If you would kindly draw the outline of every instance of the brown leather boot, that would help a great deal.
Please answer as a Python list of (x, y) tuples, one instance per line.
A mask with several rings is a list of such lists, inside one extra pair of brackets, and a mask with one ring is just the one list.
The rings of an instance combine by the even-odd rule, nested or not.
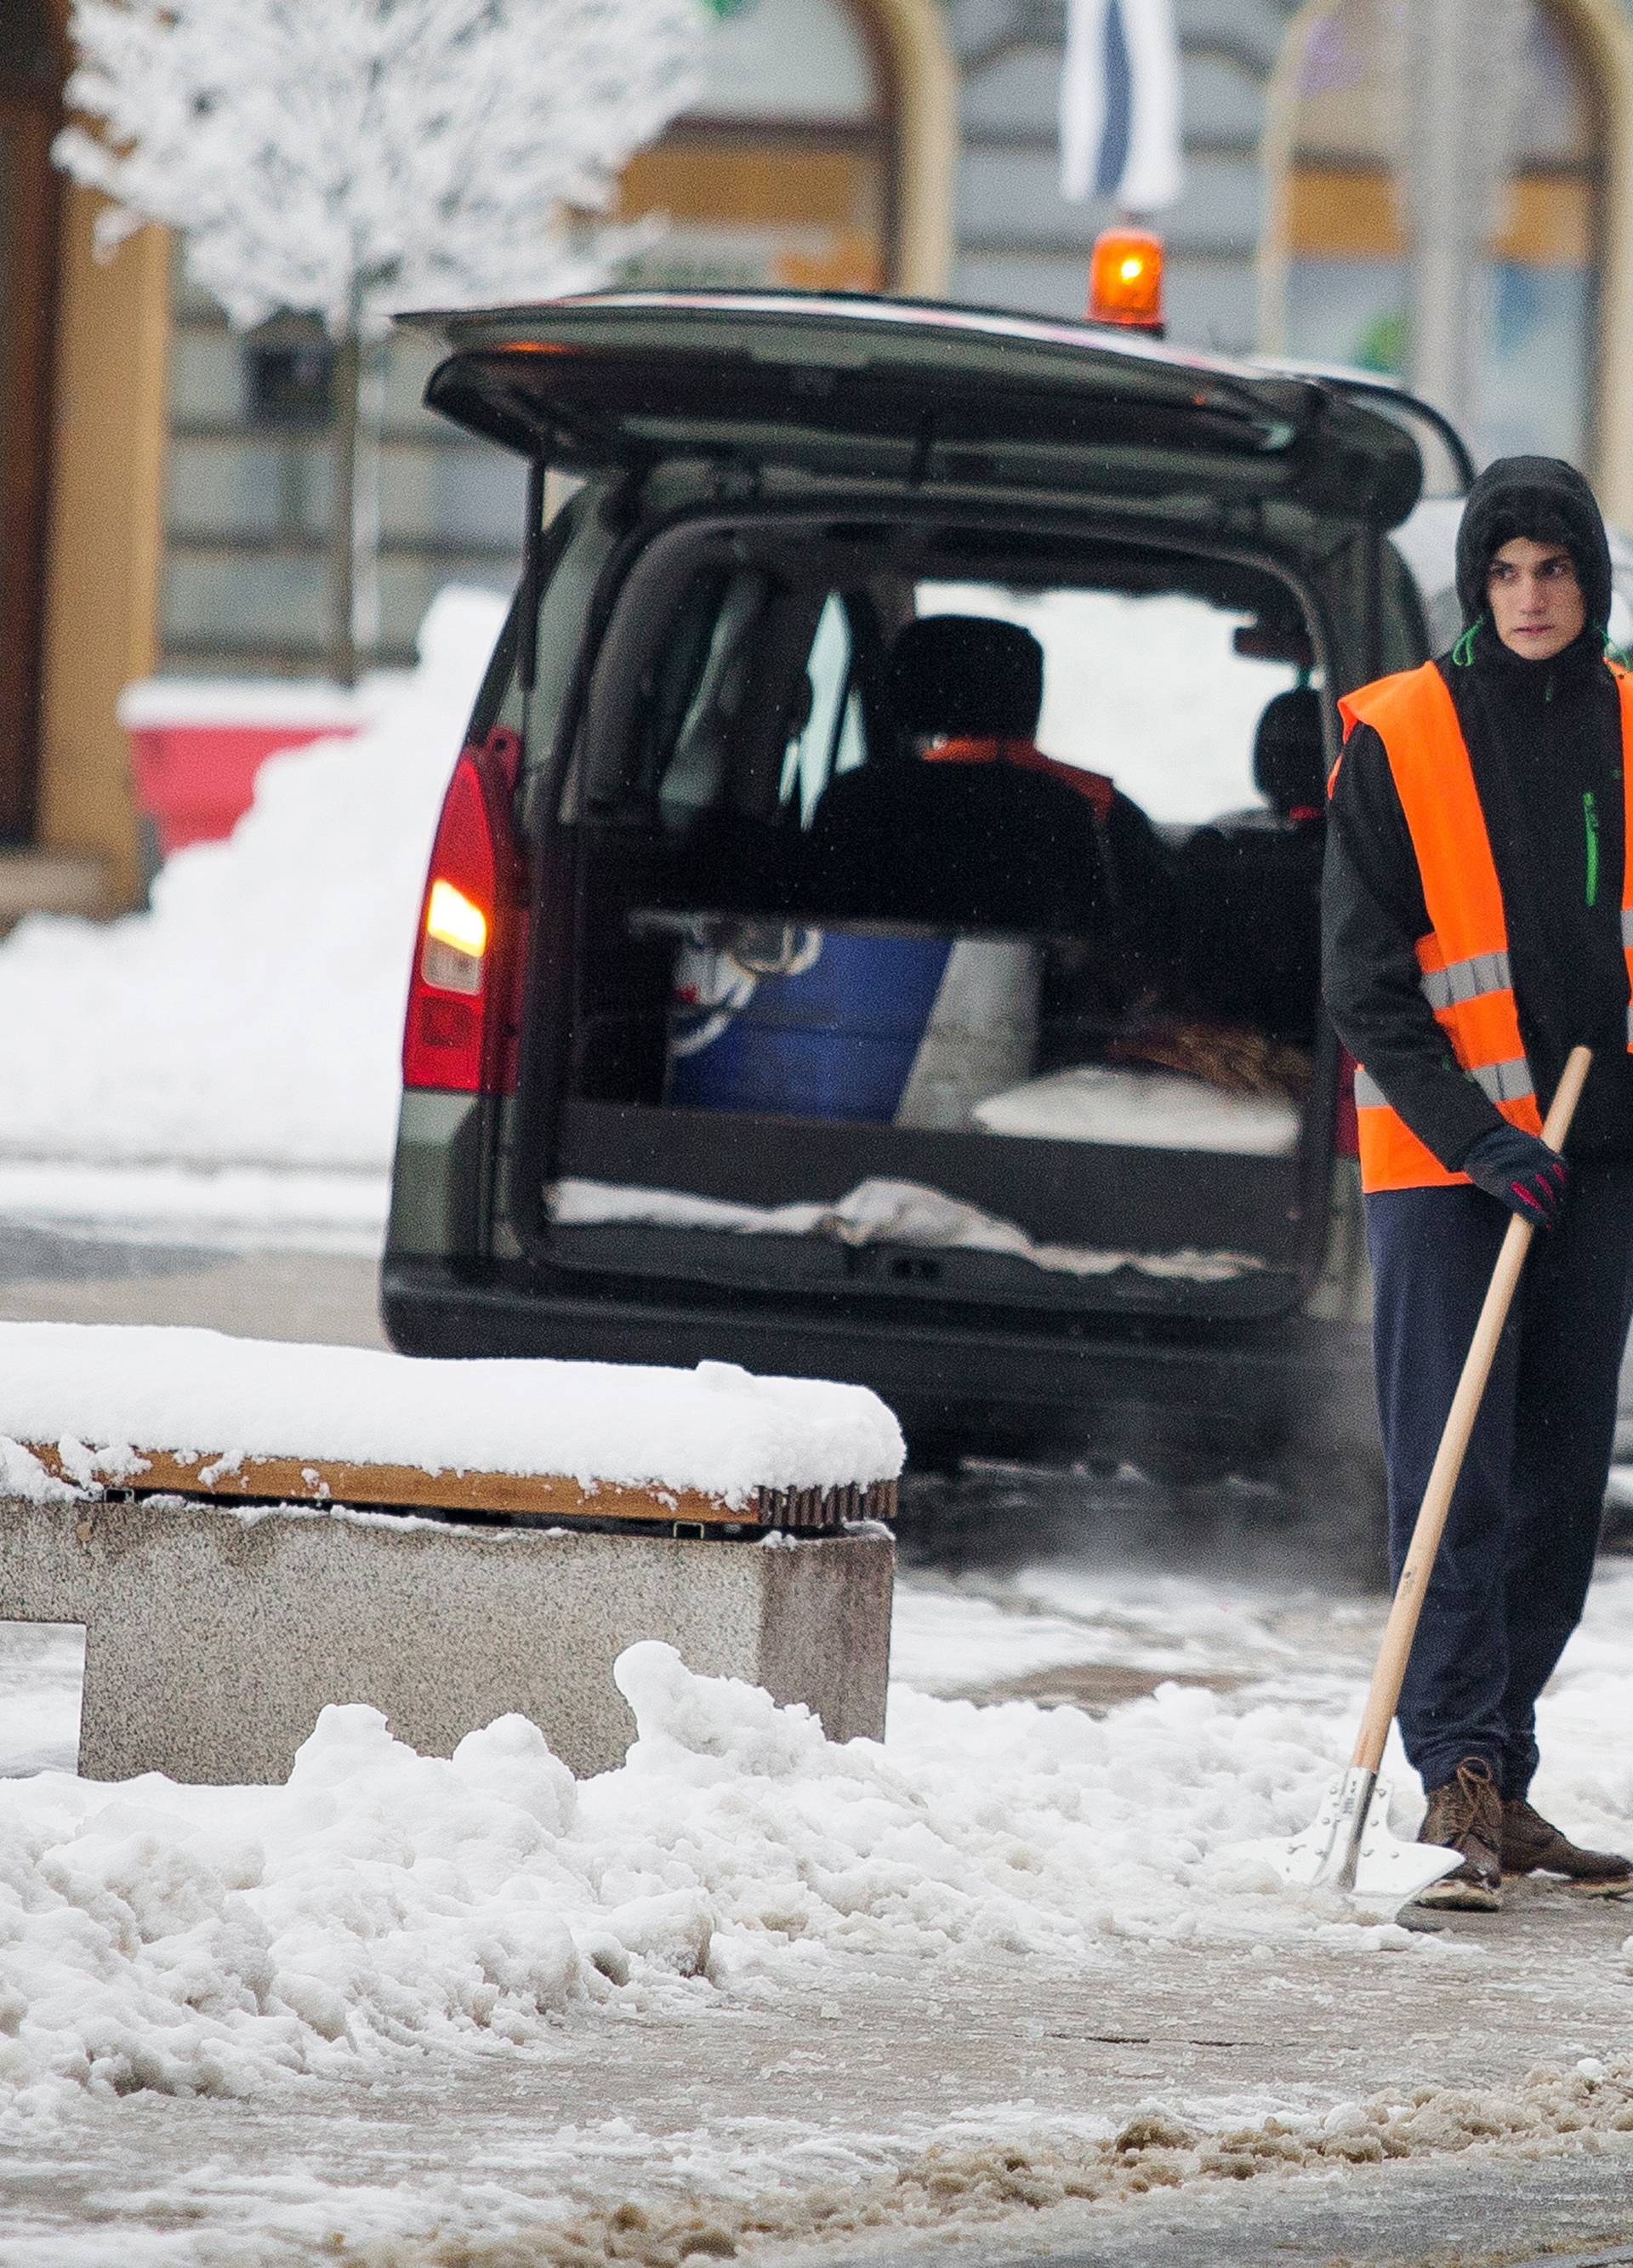
[(1428, 1807), (1418, 1839), (1454, 1848), (1462, 1854), (1463, 1864), (1419, 1895), (1418, 1904), (1468, 1911), (1496, 1911), (1502, 1904), (1500, 1853), (1503, 1841), (1503, 1806), (1490, 1766), (1482, 1757), (1467, 1756), (1460, 1763), (1453, 1778), (1428, 1793)]
[(1633, 1892), (1633, 1863), (1620, 1854), (1595, 1852), (1578, 1846), (1540, 1815), (1526, 1800), (1512, 1800), (1502, 1803), (1501, 1863), (1504, 1874), (1518, 1875), (1537, 1871), (1564, 1876), (1571, 1888), (1585, 1895), (1616, 1897)]

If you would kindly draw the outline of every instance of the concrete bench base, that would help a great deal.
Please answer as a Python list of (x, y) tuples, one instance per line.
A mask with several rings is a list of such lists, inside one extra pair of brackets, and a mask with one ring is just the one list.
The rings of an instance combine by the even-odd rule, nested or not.
[(84, 1624), (87, 1635), (79, 1764), (86, 1777), (115, 1780), (153, 1770), (183, 1781), (224, 1784), (281, 1781), (326, 1703), (364, 1702), (383, 1710), (394, 1732), (422, 1752), (447, 1756), (465, 1734), (510, 1711), (530, 1717), (575, 1773), (586, 1777), (622, 1763), (634, 1725), (611, 1674), (618, 1653), (643, 1638), (670, 1641), (694, 1671), (739, 1677), (816, 1711), (831, 1739), (883, 1735), (894, 1549), (887, 1536), (849, 1535), (775, 1544), (514, 1528), (486, 1529), (290, 1507), (245, 1513), (176, 1498), (77, 1504), (0, 1498), (0, 1619)]

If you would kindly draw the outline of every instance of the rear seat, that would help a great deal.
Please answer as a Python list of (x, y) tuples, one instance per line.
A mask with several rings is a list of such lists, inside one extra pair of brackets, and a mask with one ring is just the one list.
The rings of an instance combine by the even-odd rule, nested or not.
[[(807, 902), (843, 917), (909, 920), (952, 929), (993, 928), (1085, 933), (1107, 918), (1108, 890), (1100, 827), (1091, 802), (1063, 780), (1029, 764), (1042, 689), (1042, 648), (1024, 628), (990, 617), (942, 615), (911, 622), (900, 633), (887, 665), (886, 692), (895, 736), (862, 767), (830, 782), (816, 807), (808, 847)], [(921, 755), (919, 743), (944, 744)]]
[(1180, 856), (1188, 984), (1197, 1006), (1207, 1014), (1253, 1025), (1280, 1039), (1307, 1046), (1314, 1037), (1320, 980), (1320, 887), (1325, 832), (1325, 753), (1320, 696), (1307, 687), (1279, 693), (1267, 705), (1257, 729), (1253, 765), (1254, 783), (1269, 806), (1233, 814), (1195, 830)]

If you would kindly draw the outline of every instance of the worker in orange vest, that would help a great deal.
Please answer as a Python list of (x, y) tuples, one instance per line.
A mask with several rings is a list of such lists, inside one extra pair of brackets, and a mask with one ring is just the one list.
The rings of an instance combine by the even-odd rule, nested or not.
[[(1454, 1497), (1400, 1703), (1401, 1737), (1429, 1798), (1422, 1838), (1458, 1849), (1463, 1861), (1420, 1903), (1487, 1910), (1501, 1904), (1503, 1875), (1544, 1871), (1600, 1896), (1633, 1889), (1628, 1859), (1580, 1848), (1531, 1807), (1537, 1700), (1582, 1614), (1594, 1560), (1616, 1419), (1618, 1376), (1633, 1307), (1633, 1054), (1629, 972), (1633, 955), (1633, 818), (1622, 778), (1633, 752), (1633, 684), (1607, 657), (1612, 573), (1605, 528), (1587, 482), (1560, 460), (1517, 456), (1491, 464), (1471, 489), (1459, 534), (1456, 582), (1467, 626), (1449, 654), (1354, 692), (1340, 703), (1347, 737), (1333, 777), (1323, 895), (1323, 981), (1332, 1023), (1357, 1063), (1356, 1097), (1373, 1284), (1377, 1387), (1389, 1482), (1392, 1571), (1396, 1578), (1510, 1214), (1539, 1226)], [(1563, 1157), (1541, 1139), (1541, 1121), (1570, 1047), (1581, 1042), (1595, 1057)]]

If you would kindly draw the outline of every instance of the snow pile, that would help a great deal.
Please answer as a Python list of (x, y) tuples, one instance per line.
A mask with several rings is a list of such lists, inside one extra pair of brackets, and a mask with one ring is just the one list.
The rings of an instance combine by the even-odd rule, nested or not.
[(71, 1484), (50, 1475), (38, 1459), (20, 1444), (0, 1434), (0, 1499), (8, 1497), (65, 1503), (79, 1500), (81, 1493)]
[(1117, 1938), (1310, 1926), (1293, 1903), (1209, 1886), (1202, 1849), (1218, 1836), (1292, 1822), (1324, 1772), (1300, 1712), (1286, 1708), (1229, 1720), (1210, 1697), (1167, 1690), (1112, 1730), (1067, 1712), (975, 1709), (908, 1697), (894, 1745), (827, 1743), (814, 1719), (741, 1684), (691, 1675), (669, 1647), (648, 1642), (624, 1653), (617, 1670), (638, 1734), (622, 1769), (577, 1786), (533, 1726), (513, 1716), (467, 1737), (450, 1761), (416, 1756), (364, 1706), (326, 1709), (283, 1788), (194, 1789), (151, 1776), (113, 1788), (56, 1775), (0, 1783), (0, 2084), (23, 2108), (40, 2107), (63, 2085), (247, 2095), (296, 2072), (329, 2072), (401, 2049), (538, 2041), (562, 2010), (621, 1998), (636, 2009), (688, 1978), (823, 1956), (996, 1948), (1108, 1959)]
[[(244, 1339), (196, 1329), (0, 1322), (0, 1443), (73, 1445), (70, 1469), (130, 1478), (130, 1448), (208, 1455), (230, 1469), (246, 1457), (298, 1458), (459, 1470), (568, 1476), (580, 1482), (701, 1490), (738, 1506), (761, 1488), (830, 1488), (894, 1479), (905, 1460), (901, 1432), (888, 1409), (865, 1388), (754, 1376), (733, 1365), (707, 1361), (690, 1371), (584, 1361), (417, 1359), (372, 1350)], [(95, 1461), (78, 1452), (83, 1444), (112, 1455)]]
[(327, 1710), (283, 1789), (205, 1792), (146, 1778), (114, 1790), (53, 1776), (0, 1786), (0, 2085), (23, 2095), (49, 2077), (109, 2090), (246, 2095), (281, 2073), (324, 2067), (327, 2053), (462, 2036), (515, 2043), (541, 2036), (550, 2014), (651, 1977), (696, 1974), (708, 1957), (709, 1919), (696, 1897), (593, 1882), (573, 1830), (574, 1784), (531, 1725), (511, 1717), (467, 1737), (450, 1762), (423, 1759), (391, 1739), (377, 1712), (357, 1707)]
[[(622, 1769), (576, 1786), (533, 1726), (513, 1716), (466, 1738), (451, 1761), (416, 1756), (364, 1706), (326, 1710), (283, 1788), (195, 1789), (151, 1777), (112, 1788), (56, 1775), (0, 1783), (0, 2082), (24, 2108), (43, 2108), (65, 2087), (250, 2094), (291, 2073), (374, 2067), (402, 2051), (530, 2043), (564, 2010), (618, 2005), (632, 2014), (714, 1984), (812, 1980), (836, 1955), (867, 1962), (1003, 1954), (1109, 1968), (1129, 1940), (1247, 1942), (1266, 1960), (1295, 1935), (1335, 1958), (1391, 1951), (1416, 1959), (1478, 1959), (1459, 1941), (1344, 1919), (1342, 1907), (1285, 1893), (1239, 1844), (1306, 1823), (1351, 1734), (1357, 1692), (1218, 1695), (1171, 1685), (1101, 1719), (1016, 1703), (983, 1709), (896, 1690), (888, 1744), (827, 1742), (815, 1719), (740, 1683), (692, 1675), (670, 1647), (649, 1642), (626, 1651), (616, 1670), (637, 1734)], [(1550, 1698), (1542, 1735), (1555, 1768), (1539, 1797), (1581, 1832), (1624, 1840), (1633, 1778), (1622, 1734), (1633, 1683), (1625, 1671), (1594, 1717)]]
[(878, 1178), (867, 1180), (832, 1204), (806, 1202), (761, 1207), (674, 1191), (567, 1177), (549, 1190), (550, 1218), (563, 1227), (627, 1224), (791, 1236), (818, 1235), (856, 1248), (880, 1240), (937, 1249), (982, 1250), (1025, 1261), (1047, 1270), (1090, 1278), (1108, 1276), (1124, 1269), (1152, 1277), (1210, 1282), (1232, 1280), (1263, 1266), (1253, 1256), (1226, 1251), (1142, 1253), (1035, 1242), (1021, 1226), (925, 1184)]
[(486, 592), (446, 590), (433, 602), (420, 632), (420, 666), (408, 679), (379, 679), (364, 689), (361, 730), (268, 760), (258, 775), (254, 805), (227, 843), (199, 844), (173, 857), (156, 880), (153, 909), (107, 926), (43, 915), (24, 923), (0, 947), (0, 1028), (19, 1073), (0, 1082), (0, 1152), (87, 1162), (298, 1166), (384, 1170), (394, 1139), (403, 1013), (414, 932), (435, 822), (483, 667), (503, 618), (504, 602)]

